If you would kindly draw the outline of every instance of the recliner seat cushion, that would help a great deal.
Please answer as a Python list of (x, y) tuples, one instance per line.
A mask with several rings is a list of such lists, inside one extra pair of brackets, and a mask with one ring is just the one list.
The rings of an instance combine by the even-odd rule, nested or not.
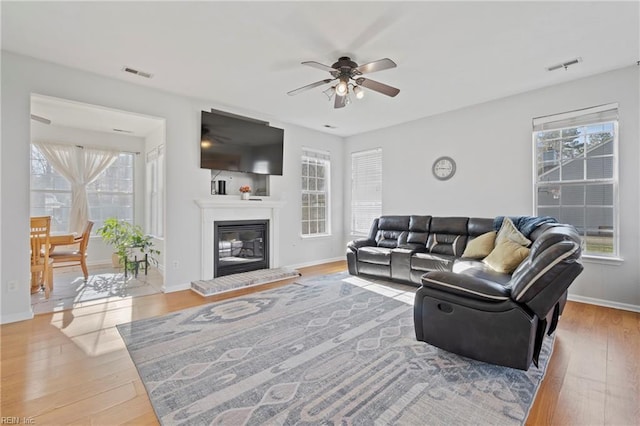
[(391, 249), (383, 247), (363, 247), (358, 250), (358, 261), (382, 265), (390, 265), (391, 261)]
[(430, 271), (451, 271), (456, 258), (454, 256), (428, 253), (415, 253), (411, 258), (411, 270)]
[(452, 272), (459, 273), (459, 274), (468, 275), (487, 280), (490, 280), (505, 286), (509, 284), (512, 278), (511, 274), (501, 273), (496, 271), (480, 260), (464, 259), (456, 259), (452, 268)]

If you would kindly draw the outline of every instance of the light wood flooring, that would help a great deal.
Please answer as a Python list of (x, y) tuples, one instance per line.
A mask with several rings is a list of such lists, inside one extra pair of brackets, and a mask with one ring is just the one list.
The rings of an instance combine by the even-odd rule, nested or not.
[[(256, 291), (256, 287), (218, 296), (203, 298), (190, 291), (153, 295), (88, 305), (61, 312), (38, 315), (32, 320), (0, 326), (1, 340), (1, 397), (0, 415), (26, 417), (38, 425), (98, 424), (103, 425), (131, 424), (135, 425), (158, 424), (145, 390), (115, 325), (154, 316)], [(640, 425), (640, 314), (583, 304), (569, 302), (560, 321), (554, 350), (547, 373), (526, 424), (591, 425)], [(336, 262), (302, 269), (304, 278), (346, 270), (346, 262)], [(294, 278), (259, 287), (265, 289), (292, 283)]]

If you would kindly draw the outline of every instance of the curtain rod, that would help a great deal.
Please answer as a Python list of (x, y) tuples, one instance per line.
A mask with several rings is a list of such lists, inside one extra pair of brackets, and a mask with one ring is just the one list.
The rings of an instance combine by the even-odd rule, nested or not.
[[(103, 149), (111, 151), (116, 151), (124, 153), (129, 153), (138, 155), (142, 153), (139, 151), (131, 151), (116, 149), (118, 150), (104, 148), (96, 147), (90, 147), (92, 148), (99, 149)], [(84, 149), (85, 147), (81, 145), (74, 145), (77, 147), (81, 149)]]

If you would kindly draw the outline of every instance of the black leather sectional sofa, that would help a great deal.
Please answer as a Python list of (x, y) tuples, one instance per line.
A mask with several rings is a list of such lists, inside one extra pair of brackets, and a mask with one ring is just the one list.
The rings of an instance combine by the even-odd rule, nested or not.
[(569, 225), (539, 221), (533, 218), (524, 236), (530, 240), (528, 255), (512, 273), (498, 272), (481, 260), (462, 257), (467, 245), (475, 239), (496, 229), (502, 218), (435, 217), (430, 216), (383, 216), (374, 220), (368, 237), (348, 242), (347, 259), (350, 274), (375, 276), (419, 286), (414, 302), (414, 320), (417, 339), (461, 355), (491, 363), (527, 370), (533, 361), (536, 365), (544, 337), (553, 333), (566, 300), (568, 287), (581, 272), (581, 240), (575, 229)]

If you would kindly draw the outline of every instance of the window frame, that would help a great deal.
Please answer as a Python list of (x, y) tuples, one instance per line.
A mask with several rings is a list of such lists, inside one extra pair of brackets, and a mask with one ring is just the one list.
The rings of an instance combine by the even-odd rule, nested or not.
[[(620, 253), (620, 216), (619, 183), (619, 112), (617, 104), (610, 104), (543, 117), (544, 122), (551, 123), (555, 121), (568, 125), (551, 126), (537, 130), (535, 118), (532, 133), (533, 181), (533, 198), (534, 214), (539, 215), (539, 209), (549, 206), (539, 204), (539, 189), (546, 187), (559, 187), (562, 192), (562, 187), (581, 186), (585, 187), (585, 196), (583, 204), (574, 206), (583, 208), (585, 212), (582, 232), (579, 231), (581, 237), (583, 250), (583, 258), (606, 263), (619, 263), (623, 260)], [(582, 179), (568, 179), (563, 181), (562, 166), (562, 156), (559, 161), (559, 175), (558, 180), (541, 181), (538, 172), (538, 155), (537, 136), (541, 133), (556, 131), (561, 131), (558, 141), (562, 144), (562, 130), (576, 129), (611, 124), (613, 136), (611, 154), (605, 154), (589, 157), (586, 147), (580, 157), (575, 158), (585, 162)], [(587, 251), (588, 224), (586, 210), (590, 207), (599, 207), (608, 208), (609, 205), (589, 205), (586, 196), (587, 187), (597, 185), (612, 185), (612, 198), (611, 202), (613, 230), (611, 234), (612, 238), (612, 252), (608, 253), (604, 251)], [(587, 161), (591, 158), (605, 158), (606, 156), (612, 158), (612, 176), (605, 178), (589, 178)], [(611, 117), (597, 118), (597, 113), (611, 111)], [(585, 133), (584, 138), (588, 137), (589, 133)], [(562, 145), (560, 145), (560, 153), (562, 150)], [(554, 121), (553, 117), (559, 117)], [(589, 115), (594, 117), (589, 119)], [(571, 123), (572, 119), (576, 123)]]
[[(87, 197), (88, 201), (95, 194), (108, 196), (113, 195), (117, 196), (122, 195), (131, 197), (131, 222), (135, 223), (136, 206), (136, 152), (120, 151), (118, 155), (129, 155), (131, 158), (131, 192), (121, 191), (101, 191), (91, 190), (90, 188), (100, 177), (87, 186)], [(43, 157), (53, 172), (62, 179), (69, 185), (69, 189), (45, 189), (35, 188), (32, 181), (33, 177), (33, 169), (31, 163), (29, 172), (30, 178), (30, 215), (41, 214), (31, 211), (35, 207), (31, 203), (31, 198), (32, 194), (43, 194), (43, 198), (48, 194), (56, 195), (57, 194), (64, 194), (70, 197), (72, 192), (70, 183), (57, 171), (53, 168), (47, 160)], [(90, 215), (90, 219), (96, 223), (91, 232), (91, 236), (97, 236), (97, 230), (102, 222), (102, 219), (92, 218)], [(30, 159), (30, 164), (33, 160), (33, 149), (37, 150), (36, 145), (31, 144)], [(56, 229), (52, 224), (52, 232), (68, 232), (68, 229)], [(67, 206), (60, 206), (67, 208), (67, 228), (68, 226), (68, 215), (71, 205)], [(89, 205), (89, 212), (93, 206)], [(46, 211), (44, 215), (49, 215)], [(110, 167), (116, 164), (117, 161)]]
[[(300, 221), (299, 234), (302, 239), (327, 237), (332, 235), (331, 222), (331, 163), (330, 152), (326, 151), (303, 147), (300, 162), (300, 166), (301, 178), (300, 183), (301, 187), (300, 194), (300, 201), (301, 205), (300, 210)], [(324, 220), (325, 228), (325, 232), (303, 233), (302, 228), (303, 222), (312, 222), (311, 218), (304, 220), (303, 210), (305, 206), (302, 199), (305, 195), (309, 196), (314, 195), (324, 195), (325, 199), (324, 215), (324, 219), (313, 219), (317, 223)], [(312, 161), (323, 165), (325, 172), (324, 178), (325, 182), (325, 191), (304, 189), (302, 182), (305, 177), (302, 170), (306, 161)], [(307, 178), (312, 177), (307, 174)]]

